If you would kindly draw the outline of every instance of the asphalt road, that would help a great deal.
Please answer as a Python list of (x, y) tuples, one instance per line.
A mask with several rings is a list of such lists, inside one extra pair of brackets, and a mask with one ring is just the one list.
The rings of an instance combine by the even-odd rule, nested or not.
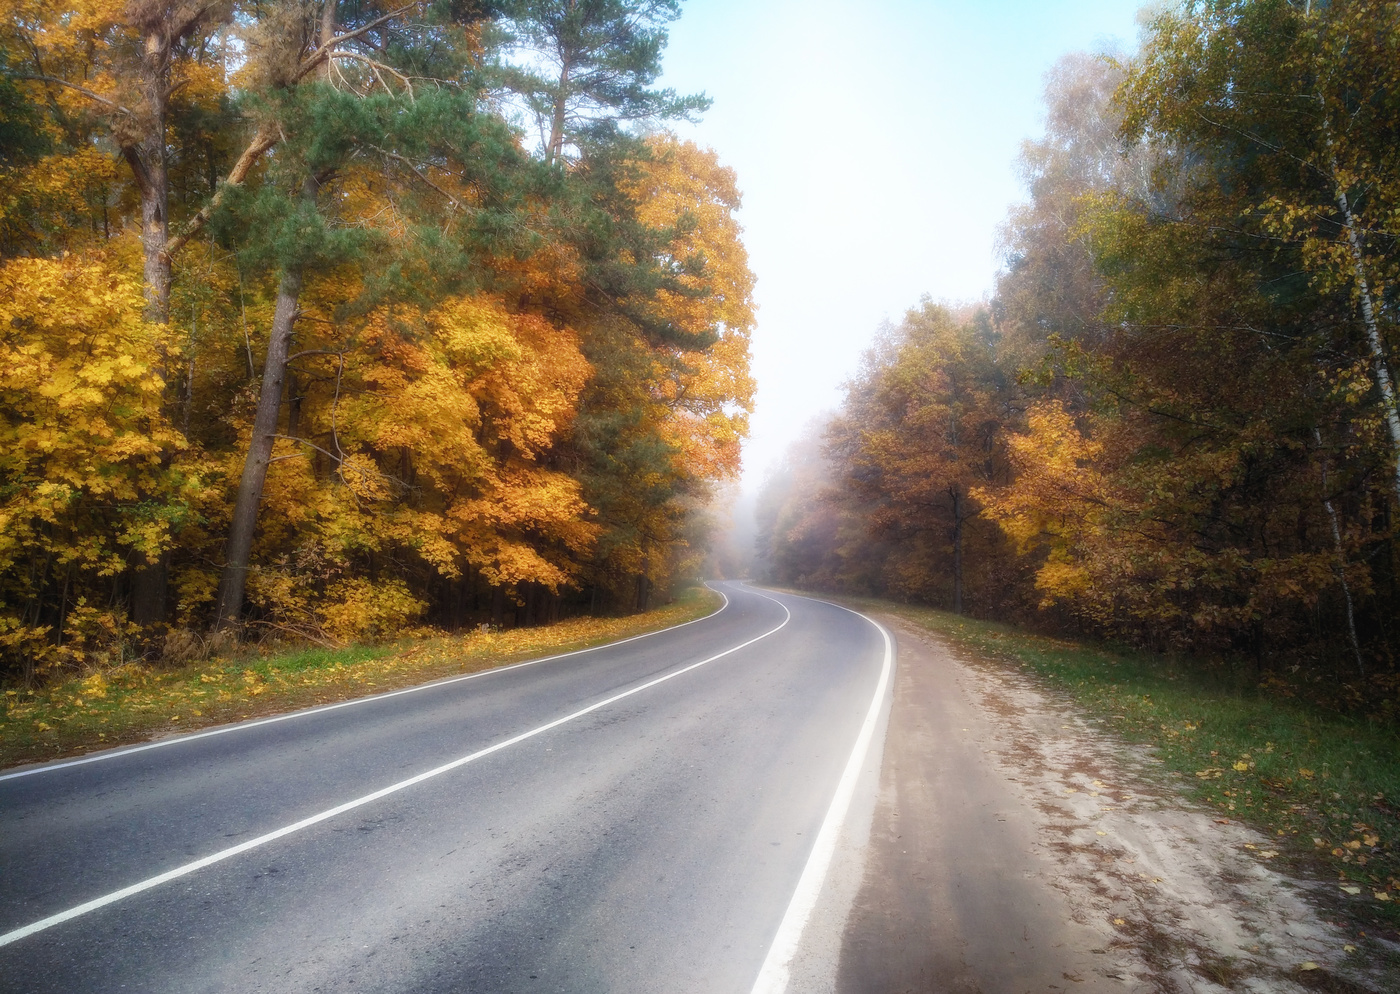
[[(154, 748), (0, 777), (0, 989), (7, 991), (421, 991), (425, 992), (750, 991), (792, 901), (888, 667), (884, 637), (872, 623), (832, 605), (725, 585), (729, 606), (708, 619), (617, 645), (274, 721), (233, 726), (223, 734), (175, 738)], [(16, 932), (73, 913), (28, 935)], [(127, 888), (132, 893), (83, 910)]]

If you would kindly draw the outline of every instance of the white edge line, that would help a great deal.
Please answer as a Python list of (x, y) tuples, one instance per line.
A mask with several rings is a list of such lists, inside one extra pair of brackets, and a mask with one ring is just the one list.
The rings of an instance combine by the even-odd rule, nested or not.
[(824, 883), (881, 713), (893, 663), (893, 643), (887, 630), (868, 616), (831, 602), (820, 601), (858, 616), (873, 625), (882, 635), (885, 650), (882, 669), (872, 701), (801, 876), (750, 994), (783, 994), (788, 987), (793, 960)]
[(0, 948), (37, 933), (264, 845), (458, 768), (684, 674), (749, 646), (781, 630), (791, 621), (791, 613), (786, 606), (771, 598), (783, 608), (786, 618), (778, 626), (754, 638), (709, 657), (681, 668), (470, 754), (244, 842), (180, 866), (0, 935)]
[(190, 742), (196, 740), (314, 715), (441, 687), (616, 646), (672, 631), (713, 618), (728, 608), (730, 603), (726, 594), (706, 582), (706, 587), (721, 595), (723, 603), (716, 611), (697, 619), (654, 631), (599, 645), (426, 683), (411, 687), (249, 721), (231, 723), (209, 730), (181, 735), (135, 746), (99, 752), (78, 758), (31, 767), (0, 775), (1, 782), (117, 758), (154, 749)]

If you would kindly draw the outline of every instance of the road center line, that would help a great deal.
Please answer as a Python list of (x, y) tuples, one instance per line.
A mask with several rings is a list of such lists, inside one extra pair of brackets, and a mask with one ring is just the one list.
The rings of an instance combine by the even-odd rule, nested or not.
[(108, 760), (146, 751), (300, 718), (451, 685), (513, 670), (609, 648), (672, 631), (713, 618), (729, 607), (729, 600), (723, 591), (710, 587), (720, 594), (724, 601), (720, 608), (701, 618), (623, 639), (586, 648), (479, 671), (398, 690), (358, 698), (333, 704), (295, 711), (262, 719), (235, 723), (200, 732), (191, 733), (131, 747), (100, 752), (72, 760), (51, 763), (0, 775), (0, 782)]
[(789, 623), (792, 615), (785, 605), (775, 601), (785, 611), (784, 621), (771, 630), (733, 647), (595, 703), (465, 756), (226, 849), (151, 877), (9, 932), (0, 935), (0, 948), (37, 933), (267, 844), (446, 773), (553, 729), (626, 698), (668, 681), (749, 646), (779, 631)]
[(873, 619), (837, 604), (831, 604), (867, 621), (879, 631), (884, 641), (884, 657), (881, 673), (868, 711), (799, 881), (750, 994), (784, 994), (789, 984), (791, 968), (802, 935), (813, 911), (831, 863), (876, 727), (892, 672), (893, 644), (888, 631)]

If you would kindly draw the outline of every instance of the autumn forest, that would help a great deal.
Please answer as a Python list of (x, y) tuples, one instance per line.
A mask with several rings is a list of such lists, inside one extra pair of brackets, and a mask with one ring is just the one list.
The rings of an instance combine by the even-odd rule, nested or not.
[[(716, 501), (736, 481), (756, 390), (749, 366), (755, 287), (738, 220), (741, 181), (716, 153), (675, 134), (710, 102), (657, 85), (676, 0), (0, 0), (0, 678), (27, 686), (138, 658), (157, 661), (261, 637), (335, 645), (386, 639), (410, 628), (528, 627), (572, 615), (641, 612), (719, 563), (708, 548)], [(1400, 11), (1394, 3), (1218, 0), (1162, 8), (1130, 57), (1067, 55), (1047, 79), (1045, 134), (1024, 144), (1019, 164), (1028, 198), (1005, 218), (996, 290), (975, 305), (922, 301), (882, 332), (835, 413), (795, 447), (759, 497), (756, 559), (728, 567), (781, 585), (893, 599), (1165, 652), (1319, 668), (1348, 679), (1394, 681), (1399, 651), (1396, 507), (1400, 507), (1400, 411), (1394, 379), (1400, 312)]]
[(1191, 2), (1147, 20), (1140, 52), (1128, 58), (1067, 56), (1048, 79), (1046, 133), (1024, 144), (1020, 164), (1029, 199), (1009, 213), (1001, 233), (1005, 262), (994, 293), (979, 306), (943, 306), (926, 299), (885, 331), (850, 384), (840, 411), (795, 449), (759, 501), (760, 571), (778, 583), (887, 597), (1160, 651), (1236, 660), (1260, 674), (1304, 667), (1359, 688), (1368, 680), (1392, 687), (1400, 641), (1396, 532), (1400, 428), (1394, 379), (1400, 308), (1400, 9), (1386, 2)]
[(702, 112), (708, 100), (654, 87), (676, 0), (607, 0), (598, 4), (269, 0), (14, 0), (0, 23), (0, 522), (0, 655), (7, 675), (29, 681), (135, 656), (176, 656), (208, 632), (341, 643), (396, 634), (406, 626), (533, 625), (571, 612), (644, 610), (656, 589), (698, 572), (703, 509), (715, 484), (735, 474), (753, 391), (748, 369), (752, 281), (736, 222), (737, 180), (711, 152), (671, 136), (664, 125)]

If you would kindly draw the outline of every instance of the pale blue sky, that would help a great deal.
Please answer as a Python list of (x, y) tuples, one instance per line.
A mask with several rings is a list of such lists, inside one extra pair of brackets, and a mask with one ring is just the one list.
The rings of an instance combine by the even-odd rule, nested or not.
[(841, 389), (883, 319), (896, 319), (926, 292), (936, 299), (975, 300), (990, 291), (996, 269), (995, 236), (1009, 205), (1023, 196), (1013, 165), (1021, 141), (1041, 132), (1043, 75), (1062, 54), (1073, 51), (1129, 50), (1135, 46), (1137, 0), (989, 0), (964, 3), (922, 0), (687, 0), (682, 18), (672, 28), (663, 83), (684, 92), (707, 91), (715, 100), (701, 125), (676, 130), (715, 149), (737, 171), (745, 202), (741, 217), (757, 285), (759, 311), (752, 352), (759, 391), (745, 458), (745, 489), (752, 490), (811, 418), (839, 403)]

